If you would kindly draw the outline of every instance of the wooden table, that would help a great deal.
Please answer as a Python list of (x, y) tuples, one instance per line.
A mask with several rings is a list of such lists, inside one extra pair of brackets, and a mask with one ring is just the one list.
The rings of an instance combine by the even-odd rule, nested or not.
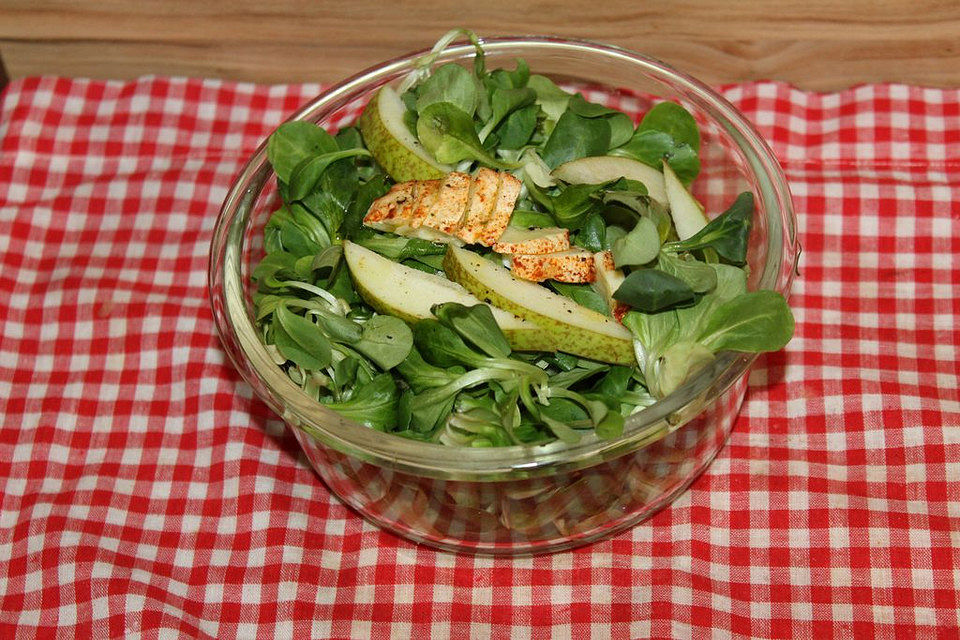
[(759, 0), (745, 3), (734, 0), (617, 0), (559, 3), (541, 1), (485, 0), (479, 3), (418, 0), (329, 2), (313, 0), (154, 1), (104, 0), (0, 0), (0, 54), (11, 77), (43, 74), (125, 79), (146, 74), (218, 77), (277, 83), (305, 81), (331, 82), (387, 58), (432, 44), (446, 29), (464, 25), (483, 35), (536, 33), (586, 38), (625, 46), (662, 59), (712, 83), (777, 78), (807, 89), (832, 90), (864, 82), (892, 81), (935, 86), (960, 86), (960, 0)]

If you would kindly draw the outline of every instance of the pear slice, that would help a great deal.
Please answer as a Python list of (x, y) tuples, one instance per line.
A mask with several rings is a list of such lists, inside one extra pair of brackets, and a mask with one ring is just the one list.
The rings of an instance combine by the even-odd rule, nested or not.
[(630, 332), (612, 319), (575, 303), (568, 298), (556, 294), (539, 285), (516, 278), (505, 267), (465, 249), (449, 246), (444, 259), (444, 269), (450, 279), (460, 284), (474, 295), (493, 305), (539, 325), (541, 329), (556, 345), (557, 350), (608, 363), (636, 365)]
[[(356, 289), (368, 304), (381, 313), (396, 316), (408, 322), (433, 317), (430, 310), (433, 305), (446, 302), (456, 302), (467, 306), (480, 305), (481, 301), (455, 282), (399, 264), (357, 244), (345, 240), (343, 247), (345, 258)], [(558, 347), (548, 334), (533, 322), (522, 319), (501, 309), (491, 306), (493, 316), (505, 335), (512, 348), (521, 351), (555, 351)]]
[(556, 178), (572, 184), (595, 184), (618, 179), (622, 177), (641, 182), (646, 186), (649, 196), (664, 205), (669, 204), (664, 182), (664, 175), (659, 171), (641, 162), (629, 158), (617, 156), (594, 156), (574, 160), (560, 165), (551, 174)]
[(682, 183), (668, 164), (664, 162), (663, 166), (664, 170), (663, 174), (670, 213), (680, 240), (685, 240), (699, 232), (708, 222), (701, 205)]
[(395, 181), (439, 179), (454, 168), (438, 162), (420, 143), (417, 138), (407, 127), (403, 120), (406, 109), (396, 91), (388, 86), (383, 86), (365, 108), (360, 117), (358, 126), (366, 146), (375, 159)]
[(620, 321), (625, 313), (630, 309), (627, 304), (617, 301), (613, 296), (626, 278), (622, 270), (616, 268), (612, 253), (608, 251), (602, 251), (594, 254), (596, 277), (592, 287), (605, 298), (614, 318)]

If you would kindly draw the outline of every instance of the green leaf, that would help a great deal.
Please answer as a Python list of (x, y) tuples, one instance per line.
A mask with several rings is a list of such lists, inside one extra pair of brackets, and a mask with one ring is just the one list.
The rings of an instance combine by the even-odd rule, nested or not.
[(746, 264), (747, 247), (754, 208), (754, 200), (752, 192), (742, 192), (726, 211), (712, 220), (696, 234), (684, 241), (671, 243), (666, 246), (673, 252), (701, 250), (708, 248), (713, 249), (722, 259), (731, 264), (741, 266)]
[(633, 121), (625, 113), (617, 112), (607, 118), (611, 132), (608, 150), (611, 150), (628, 142), (634, 134), (634, 130)]
[(406, 358), (410, 352), (413, 344), (413, 335), (406, 323), (394, 316), (378, 315), (367, 321), (363, 326), (361, 339), (352, 347), (369, 358), (385, 371), (396, 366)]
[(306, 213), (316, 220), (322, 224), (325, 241), (328, 245), (335, 238), (340, 238), (339, 230), (345, 215), (344, 211), (329, 192), (322, 191), (314, 191), (298, 202), (293, 202), (288, 206), (295, 214)]
[(404, 261), (405, 264), (416, 262), (426, 266), (434, 272), (442, 272), (443, 270), (444, 255), (440, 254), (429, 254), (425, 255), (417, 255)]
[(595, 431), (598, 438), (606, 440), (610, 440), (619, 437), (623, 432), (625, 421), (622, 415), (616, 411), (609, 411), (606, 415), (595, 427)]
[(560, 352), (554, 352), (544, 359), (554, 365), (562, 371), (568, 372), (576, 369), (580, 362), (580, 358), (571, 354)]
[(417, 88), (416, 111), (422, 114), (423, 110), (431, 105), (444, 102), (453, 104), (472, 117), (477, 107), (477, 88), (474, 77), (467, 69), (455, 63), (446, 63), (433, 70), (432, 74)]
[(525, 228), (550, 227), (556, 224), (554, 219), (550, 214), (532, 210), (515, 210), (512, 215), (510, 221), (510, 226), (521, 228)]
[(411, 419), (410, 423), (412, 428), (420, 432), (429, 433), (440, 427), (452, 410), (458, 393), (460, 389), (454, 382), (447, 386), (428, 389), (418, 394), (412, 401)]
[(640, 362), (640, 368), (645, 374), (649, 368), (649, 363), (657, 358), (662, 351), (676, 338), (680, 331), (677, 316), (677, 311), (672, 310), (649, 314), (636, 311), (631, 311), (625, 314), (621, 321), (631, 332), (635, 338), (643, 347)]
[(573, 95), (561, 89), (546, 76), (534, 74), (528, 78), (527, 86), (533, 89), (537, 95), (537, 103), (546, 115), (548, 120), (555, 123), (567, 109), (568, 104)]
[(340, 360), (334, 365), (331, 379), (333, 383), (338, 389), (343, 390), (351, 389), (355, 384), (357, 380), (360, 363), (358, 359), (348, 357)]
[(305, 159), (318, 155), (335, 152), (339, 149), (336, 140), (328, 133), (314, 123), (299, 121), (283, 123), (268, 139), (267, 148), (268, 159), (280, 180), (285, 183), (289, 181), (294, 169)]
[(539, 110), (538, 105), (529, 105), (510, 113), (502, 123), (495, 130), (495, 134), (499, 139), (498, 147), (501, 149), (514, 150), (520, 149), (528, 143), (536, 130)]
[(350, 419), (381, 431), (389, 431), (395, 427), (398, 419), (398, 403), (400, 394), (392, 375), (388, 373), (384, 373), (377, 376), (362, 386), (356, 389), (347, 401), (341, 402), (323, 402), (329, 408)]
[(657, 269), (640, 269), (629, 274), (624, 281), (613, 295), (615, 299), (645, 313), (653, 313), (665, 310), (680, 305), (686, 305), (695, 301), (695, 294), (688, 284), (675, 277)]
[(414, 392), (410, 389), (406, 389), (401, 394), (397, 406), (397, 420), (395, 433), (409, 429), (411, 423), (412, 417), (413, 402), (415, 398)]
[(715, 359), (712, 352), (701, 344), (694, 342), (678, 342), (669, 346), (655, 362), (651, 373), (647, 377), (651, 393), (658, 397), (665, 397), (677, 389), (695, 373)]
[(700, 147), (700, 133), (695, 119), (688, 111), (678, 104), (671, 102), (663, 102), (656, 105), (646, 113), (638, 127), (638, 132), (649, 131), (655, 131), (667, 134), (680, 144), (687, 144), (696, 152)]
[(414, 346), (404, 360), (396, 366), (396, 370), (407, 382), (414, 392), (419, 393), (427, 389), (445, 386), (458, 378), (459, 374), (453, 373), (443, 368), (437, 367), (425, 361)]
[(698, 153), (700, 146), (700, 134), (695, 120), (691, 114), (678, 104), (670, 102), (664, 102), (655, 106), (644, 116), (633, 135), (614, 149), (611, 153), (634, 158), (659, 170), (665, 159), (684, 184), (689, 184), (700, 172), (700, 164)]
[(571, 98), (567, 108), (577, 115), (587, 118), (605, 118), (610, 127), (610, 137), (608, 148), (617, 147), (627, 142), (633, 134), (634, 130), (633, 123), (629, 116), (617, 110), (598, 104), (589, 102), (579, 93)]
[(296, 270), (297, 256), (284, 251), (268, 253), (256, 266), (251, 276), (253, 280), (257, 281), (261, 289), (277, 289), (285, 287), (282, 282), (289, 279), (299, 277)]
[(617, 147), (611, 154), (631, 157), (659, 170), (662, 168), (662, 163), (665, 159), (681, 181), (688, 185), (700, 172), (700, 161), (696, 150), (686, 143), (679, 143), (667, 133), (653, 130), (637, 130), (625, 143)]
[(501, 88), (494, 90), (491, 99), (492, 116), (485, 123), (479, 134), (480, 140), (485, 140), (494, 129), (509, 115), (518, 109), (534, 103), (536, 95), (532, 89), (526, 88)]
[(364, 149), (351, 149), (332, 152), (306, 158), (295, 167), (290, 176), (288, 183), (288, 200), (293, 201), (303, 199), (316, 188), (324, 172), (332, 163), (345, 158), (356, 156), (370, 156), (369, 152)]
[(579, 93), (572, 96), (568, 104), (567, 109), (577, 115), (587, 118), (597, 118), (610, 116), (622, 113), (614, 109), (596, 103), (592, 103), (588, 101)]
[(541, 417), (548, 417), (553, 420), (561, 422), (567, 425), (578, 422), (582, 423), (590, 421), (590, 417), (586, 410), (579, 404), (569, 399), (561, 397), (551, 397), (548, 405), (540, 406)]
[(474, 367), (484, 366), (484, 358), (468, 347), (457, 333), (448, 327), (433, 319), (424, 319), (415, 323), (413, 327), (413, 335), (416, 346), (420, 353), (426, 361), (440, 367), (448, 367), (464, 365)]
[(458, 303), (451, 302), (434, 305), (431, 310), (441, 323), (454, 330), (468, 342), (488, 355), (493, 358), (504, 358), (509, 356), (511, 352), (510, 345), (496, 321), (489, 306), (483, 304), (479, 304), (468, 307)]
[(574, 242), (575, 245), (586, 249), (595, 253), (607, 249), (606, 236), (606, 226), (601, 215), (595, 212), (588, 216), (576, 236)]
[(610, 316), (610, 310), (608, 305), (604, 296), (593, 289), (590, 285), (580, 284), (571, 284), (554, 281), (550, 281), (550, 286), (560, 294), (571, 299), (578, 304), (588, 308), (606, 316)]
[(556, 437), (563, 442), (570, 444), (574, 444), (580, 441), (582, 434), (572, 429), (561, 421), (552, 418), (548, 416), (541, 416), (541, 420)]
[(721, 304), (714, 310), (698, 338), (701, 343), (713, 351), (731, 350), (745, 352), (754, 352), (776, 351), (784, 347), (792, 337), (794, 330), (794, 321), (792, 313), (783, 296), (777, 292), (768, 290), (761, 290), (742, 294)]
[(357, 165), (357, 160), (353, 157), (346, 157), (329, 165), (326, 170), (322, 172), (319, 183), (318, 190), (329, 194), (338, 205), (343, 212), (347, 211), (360, 185), (360, 172)]
[(521, 88), (526, 86), (530, 76), (529, 68), (525, 60), (518, 58), (516, 61), (515, 69), (511, 71), (504, 69), (497, 69), (491, 72), (487, 79), (487, 83), (492, 89), (499, 88)]
[(605, 184), (579, 184), (565, 186), (556, 197), (550, 198), (548, 202), (555, 221), (559, 226), (574, 230), (579, 229), (587, 219), (590, 213), (599, 203), (595, 196), (604, 188)]
[(717, 284), (717, 271), (709, 265), (699, 261), (689, 255), (685, 257), (675, 256), (662, 251), (658, 257), (658, 268), (686, 282), (696, 294), (703, 294), (713, 290)]
[(335, 136), (335, 140), (338, 146), (341, 150), (356, 149), (365, 148), (361, 135), (358, 128), (354, 126), (349, 126), (339, 130)]
[(493, 167), (504, 169), (515, 168), (512, 164), (499, 161), (485, 150), (475, 130), (472, 117), (454, 104), (447, 102), (439, 102), (430, 105), (420, 112), (420, 116), (417, 122), (417, 134), (420, 141), (429, 152), (440, 162), (455, 164), (465, 160), (477, 160)]
[[(618, 240), (626, 236), (628, 232), (621, 227), (612, 225), (606, 227), (605, 238), (606, 244), (606, 248), (610, 248)], [(604, 210), (604, 214), (606, 214), (608, 210)]]
[(265, 225), (265, 233), (273, 233), (275, 242), (282, 249), (296, 256), (301, 257), (318, 253), (331, 243), (330, 237), (321, 221), (311, 214), (309, 210), (297, 203), (285, 205), (275, 211)]
[(331, 312), (316, 310), (311, 315), (316, 318), (317, 324), (322, 330), (328, 339), (335, 342), (351, 344), (356, 342), (361, 339), (363, 329), (359, 324), (349, 319)]
[(657, 258), (660, 250), (660, 240), (659, 233), (654, 223), (645, 217), (641, 217), (631, 231), (621, 238), (612, 243), (611, 249), (616, 267), (645, 265)]
[(717, 263), (709, 263), (705, 265), (715, 271), (717, 283), (713, 290), (701, 297), (695, 306), (675, 309), (677, 325), (676, 341), (695, 341), (717, 306), (746, 292), (747, 274), (743, 269), (729, 265)]
[(341, 236), (352, 240), (356, 234), (363, 230), (362, 221), (374, 200), (386, 194), (389, 190), (385, 174), (379, 174), (359, 186), (348, 208), (340, 227)]
[(330, 276), (344, 264), (343, 259), (343, 250), (342, 245), (331, 245), (312, 257), (307, 257), (310, 261), (310, 271), (320, 278), (325, 278)]
[(633, 368), (624, 366), (611, 366), (605, 375), (599, 379), (591, 391), (605, 397), (611, 401), (607, 405), (612, 409), (619, 409), (620, 397), (626, 393), (633, 374)]
[(331, 358), (331, 345), (319, 327), (308, 320), (291, 312), (284, 306), (279, 306), (273, 314), (283, 331), (275, 331), (278, 326), (274, 325), (276, 346), (282, 355), (305, 369), (315, 370), (324, 368), (330, 364)]
[(552, 169), (566, 162), (585, 157), (604, 155), (610, 147), (611, 131), (609, 122), (604, 118), (588, 118), (579, 115), (568, 109), (558, 120), (542, 150), (541, 156), (545, 163)]
[(446, 245), (432, 242), (418, 238), (408, 238), (391, 234), (377, 232), (370, 230), (365, 230), (353, 238), (356, 243), (366, 248), (376, 252), (394, 261), (400, 262), (410, 258), (434, 255), (443, 255), (446, 251)]

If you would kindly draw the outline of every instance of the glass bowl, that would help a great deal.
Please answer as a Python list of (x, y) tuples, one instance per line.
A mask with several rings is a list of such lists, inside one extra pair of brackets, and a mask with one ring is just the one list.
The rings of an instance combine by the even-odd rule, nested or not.
[[(558, 442), (538, 447), (456, 448), (414, 441), (383, 433), (345, 419), (304, 394), (271, 359), (256, 329), (252, 314), (250, 275), (262, 253), (262, 227), (276, 203), (275, 179), (262, 144), (238, 175), (222, 207), (212, 240), (209, 279), (211, 300), (218, 331), (229, 357), (256, 394), (281, 416), (296, 437), (314, 469), (335, 495), (370, 521), (410, 540), (447, 550), (504, 555), (556, 551), (598, 540), (637, 524), (677, 497), (708, 466), (728, 437), (746, 391), (748, 370), (757, 356), (725, 352), (676, 391), (650, 407), (628, 418), (622, 437), (604, 441), (592, 435), (573, 445)], [(549, 76), (561, 85), (583, 91), (585, 96), (638, 115), (663, 98), (680, 102), (700, 121), (702, 171), (693, 189), (712, 215), (724, 210), (739, 191), (752, 190), (757, 202), (749, 256), (751, 288), (769, 288), (788, 295), (798, 247), (790, 195), (782, 170), (762, 138), (736, 109), (704, 84), (653, 59), (620, 48), (588, 42), (544, 37), (483, 39), (488, 68), (513, 67), (514, 58), (523, 57), (534, 72)], [(326, 90), (290, 118), (315, 122), (333, 131), (352, 122), (377, 89), (406, 75), (422, 51), (375, 66)], [(435, 64), (453, 61), (470, 65), (474, 49), (461, 44), (447, 49)]]

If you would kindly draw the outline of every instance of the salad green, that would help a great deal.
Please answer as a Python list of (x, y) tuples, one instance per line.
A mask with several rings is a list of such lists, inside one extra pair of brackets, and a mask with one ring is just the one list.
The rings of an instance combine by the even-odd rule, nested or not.
[[(564, 89), (517, 59), (514, 69), (488, 69), (479, 40), (470, 32), (456, 31), (446, 35), (396, 90), (387, 88), (371, 101), (359, 124), (332, 135), (310, 122), (286, 122), (271, 135), (266, 148), (282, 201), (264, 227), (265, 255), (254, 271), (256, 320), (263, 340), (277, 365), (308, 395), (342, 415), (379, 430), (410, 438), (459, 446), (535, 445), (557, 439), (573, 443), (592, 430), (600, 438), (617, 438), (627, 417), (670, 393), (722, 351), (762, 352), (781, 349), (793, 335), (793, 316), (781, 294), (770, 291), (747, 291), (747, 252), (754, 200), (745, 192), (709, 223), (687, 188), (700, 172), (700, 133), (694, 117), (679, 104), (662, 101), (647, 112), (636, 127), (629, 116)], [(451, 169), (469, 172), (482, 167), (510, 172), (523, 182), (509, 222), (514, 229), (562, 228), (573, 248), (555, 256), (596, 257), (597, 282), (519, 282), (501, 266), (503, 257), (484, 245), (460, 248), (422, 237), (409, 237), (364, 226), (364, 216), (398, 182), (441, 179)], [(465, 35), (477, 49), (472, 67), (433, 63), (444, 47)], [(379, 263), (377, 277), (410, 282), (409, 292), (395, 285), (387, 293), (357, 267)]]

